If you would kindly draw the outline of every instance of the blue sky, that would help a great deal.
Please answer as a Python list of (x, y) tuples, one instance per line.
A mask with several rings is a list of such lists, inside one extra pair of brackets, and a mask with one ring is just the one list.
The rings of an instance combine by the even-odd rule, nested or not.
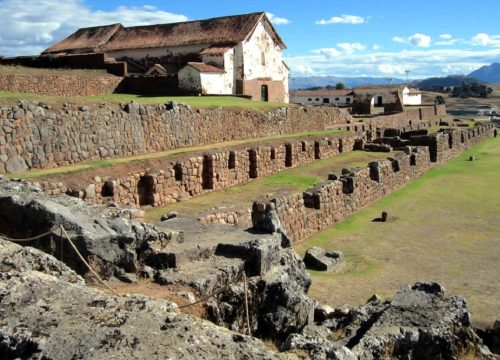
[(500, 61), (500, 29), (497, 24), (500, 13), (500, 0), (432, 0), (407, 1), (397, 0), (311, 0), (307, 1), (263, 0), (160, 1), (154, 0), (63, 0), (0, 0), (0, 54), (7, 56), (36, 54), (81, 27), (120, 22), (128, 26), (133, 25), (182, 21), (259, 11), (268, 12), (288, 48), (285, 52), (285, 59), (292, 69), (292, 76), (314, 75), (404, 77), (409, 69), (409, 78), (419, 78), (467, 73), (483, 65)]

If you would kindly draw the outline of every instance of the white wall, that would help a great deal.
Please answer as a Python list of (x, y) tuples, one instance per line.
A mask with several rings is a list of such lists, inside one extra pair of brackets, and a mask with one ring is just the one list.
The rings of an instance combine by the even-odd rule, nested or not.
[[(263, 21), (259, 22), (250, 38), (242, 43), (242, 49), (244, 65), (244, 79), (249, 80), (261, 78), (269, 78), (273, 80), (282, 81), (285, 73), (288, 77), (288, 71), (283, 63), (282, 50), (274, 41)], [(264, 53), (264, 65), (262, 59), (262, 53)]]
[(201, 73), (201, 84), (202, 94), (212, 94), (217, 95), (228, 94), (226, 95), (232, 94), (232, 89), (225, 88), (224, 78), (226, 74), (220, 73)]
[(290, 102), (289, 87), (289, 70), (285, 65), (283, 62), (283, 75), (284, 95), (284, 101), (285, 103), (289, 103)]
[(421, 94), (412, 94), (410, 93), (410, 89), (406, 86), (403, 90), (403, 101), (404, 105), (421, 105), (422, 103), (422, 98)]
[(223, 54), (219, 55), (202, 55), (202, 61), (207, 64), (213, 65), (224, 69), (225, 73), (223, 77), (223, 94), (235, 94), (235, 88), (234, 67), (235, 49), (230, 49)]

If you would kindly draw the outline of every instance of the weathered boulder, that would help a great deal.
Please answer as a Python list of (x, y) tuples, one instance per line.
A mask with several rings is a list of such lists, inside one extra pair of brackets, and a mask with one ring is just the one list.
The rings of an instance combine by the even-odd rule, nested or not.
[(481, 329), (477, 329), (476, 331), (483, 341), (488, 347), (492, 353), (496, 354), (500, 354), (500, 320), (496, 320), (491, 328)]
[(408, 359), (455, 359), (462, 355), (471, 354), (476, 358), (491, 358), (491, 354), (487, 348), (482, 345), (480, 339), (472, 329), (465, 299), (459, 296), (444, 298), (444, 289), (437, 283), (418, 283), (411, 286), (406, 286), (399, 290), (392, 301), (382, 301), (374, 296), (366, 305), (346, 312), (341, 311), (330, 313), (326, 320), (318, 324), (329, 335), (325, 336), (319, 331), (313, 336), (306, 334), (293, 335), (285, 342), (284, 350), (301, 349), (307, 350), (312, 358), (320, 358), (336, 349), (347, 348), (359, 359), (403, 358)]
[[(250, 319), (252, 334), (262, 337), (283, 340), (291, 333), (300, 331), (303, 327), (311, 323), (314, 318), (314, 310), (316, 303), (306, 295), (311, 283), (310, 277), (305, 270), (304, 263), (291, 248), (281, 246), (281, 235), (276, 233), (272, 237), (237, 245), (219, 245), (218, 254), (241, 258), (245, 263), (245, 268), (248, 278), (248, 301), (250, 309)], [(245, 321), (245, 313), (241, 305), (244, 301), (244, 289), (242, 283), (229, 287), (217, 296), (216, 301), (208, 305), (209, 318), (216, 323), (225, 325), (241, 332), (248, 331)]]
[(357, 360), (358, 358), (348, 348), (341, 346), (337, 346), (331, 342), (321, 337), (296, 334), (291, 334), (283, 344), (280, 349), (283, 352), (295, 353), (298, 349), (307, 353), (310, 359), (319, 360)]
[[(291, 247), (291, 241), (286, 232), (286, 230), (281, 223), (278, 213), (276, 211), (274, 203), (269, 203), (267, 209), (258, 211), (252, 211), (252, 221), (254, 230), (259, 231), (270, 234), (277, 233), (281, 235), (282, 239), (282, 243), (283, 247)], [(259, 207), (263, 205), (261, 202), (256, 202), (252, 205), (254, 210)], [(258, 214), (258, 218), (254, 217)]]
[[(10, 181), (0, 177), (0, 212), (3, 216), (0, 225), (0, 232), (11, 238), (26, 238), (34, 236), (50, 231), (60, 225), (64, 227), (83, 256), (92, 263), (94, 267), (104, 278), (108, 278), (121, 269), (127, 272), (136, 272), (140, 263), (140, 259), (138, 255), (148, 242), (160, 239), (171, 239), (171, 234), (158, 230), (153, 226), (120, 218), (105, 216), (101, 208), (91, 206), (79, 199), (65, 195), (51, 196), (44, 194), (38, 186), (23, 182)], [(88, 270), (70, 247), (58, 229), (52, 234), (26, 244), (55, 255), (80, 274), (85, 274)]]
[(35, 249), (25, 248), (0, 240), (0, 262), (5, 270), (0, 273), (0, 310), (2, 317), (0, 328), (0, 354), (6, 359), (109, 359), (126, 359), (130, 358), (153, 359), (271, 359), (277, 358), (260, 340), (232, 332), (200, 319), (180, 313), (175, 304), (164, 300), (157, 300), (142, 296), (107, 296), (96, 290), (85, 287), (81, 278), (66, 266), (52, 257)]
[(327, 271), (334, 272), (339, 270), (341, 266), (344, 256), (342, 252), (338, 251), (326, 251), (319, 247), (312, 247), (306, 251), (304, 258), (304, 262), (307, 269), (315, 270), (320, 271)]

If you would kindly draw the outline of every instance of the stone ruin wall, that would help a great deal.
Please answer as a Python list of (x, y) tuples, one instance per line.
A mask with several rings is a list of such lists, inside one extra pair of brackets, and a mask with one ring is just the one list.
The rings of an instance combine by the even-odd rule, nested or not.
[(404, 153), (399, 153), (385, 160), (372, 162), (365, 168), (344, 169), (342, 175), (338, 176), (331, 174), (331, 179), (318, 184), (302, 193), (287, 193), (262, 201), (255, 202), (252, 211), (252, 218), (255, 223), (274, 207), (290, 238), (296, 243), (344, 219), (354, 212), (378, 200), (419, 176), (437, 164), (441, 164), (462, 153), (480, 142), (493, 135), (494, 125), (483, 125), (474, 128), (466, 129), (454, 129), (441, 133), (415, 137), (410, 139), (412, 146), (407, 147)]
[(94, 96), (112, 94), (117, 88), (124, 78), (112, 75), (84, 74), (53, 74), (57, 71), (50, 71), (46, 73), (21, 74), (17, 73), (0, 73), (0, 90), (5, 91), (25, 93), (35, 93), (44, 95), (59, 96)]
[(93, 160), (108, 159), (174, 149), (182, 147), (210, 144), (227, 141), (248, 139), (307, 131), (324, 130), (325, 126), (349, 122), (350, 116), (345, 112), (337, 108), (279, 108), (269, 112), (226, 110), (220, 108), (193, 110), (187, 106), (151, 105), (141, 105), (132, 103), (121, 106), (116, 105), (82, 106), (63, 105), (62, 109), (56, 110), (43, 103), (31, 104), (24, 102), (17, 106), (0, 108), (0, 173), (13, 173), (33, 169), (57, 167)]
[[(245, 183), (252, 179), (270, 175), (294, 167), (306, 164), (345, 152), (353, 151), (357, 140), (363, 138), (363, 134), (350, 134), (329, 137), (309, 138), (304, 140), (276, 141), (269, 145), (219, 150), (188, 157), (182, 156), (156, 159), (123, 176), (94, 176), (85, 181), (85, 185), (77, 187), (66, 181), (64, 175), (58, 176), (61, 181), (52, 180), (40, 181), (42, 189), (52, 195), (67, 193), (93, 204), (103, 204), (111, 202), (118, 204), (142, 206), (161, 206), (185, 200), (208, 191), (219, 190)], [(86, 178), (86, 172), (82, 172), (80, 178)]]
[[(232, 186), (244, 184), (252, 179), (268, 176), (291, 168), (352, 151), (368, 139), (370, 131), (357, 133), (333, 136), (311, 137), (286, 141), (274, 141), (269, 144), (250, 147), (224, 149), (196, 154), (186, 158), (186, 155), (172, 156), (136, 164), (136, 170), (128, 171), (126, 175), (118, 176), (112, 175), (120, 166), (102, 170), (107, 176), (91, 176), (92, 170), (80, 173), (80, 179), (89, 179), (83, 181), (84, 185), (75, 186), (63, 175), (36, 180), (47, 193), (54, 195), (65, 193), (81, 198), (91, 204), (105, 204), (111, 202), (118, 204), (141, 206), (162, 206), (185, 200), (209, 191), (225, 189)], [(230, 210), (224, 217), (222, 211), (217, 211), (217, 217), (210, 214), (207, 218), (219, 223), (222, 215), (227, 223), (234, 223), (235, 213)], [(437, 123), (421, 121), (415, 125), (402, 127), (408, 131), (427, 128)]]
[(286, 107), (267, 112), (251, 111), (224, 110), (220, 108), (193, 110), (187, 106), (125, 104), (121, 106), (117, 105), (107, 105), (79, 106), (64, 104), (59, 110), (43, 103), (31, 103), (21, 102), (19, 106), (0, 107), (0, 173), (13, 173), (36, 169), (58, 167), (87, 161), (116, 158), (173, 149), (188, 146), (204, 145), (232, 140), (239, 140), (309, 131), (316, 131), (335, 126), (346, 127), (346, 130), (358, 132), (365, 131), (379, 127), (394, 127), (398, 128), (418, 123), (420, 118), (418, 109), (411, 109), (408, 113), (376, 117), (356, 123), (345, 111), (334, 107)]

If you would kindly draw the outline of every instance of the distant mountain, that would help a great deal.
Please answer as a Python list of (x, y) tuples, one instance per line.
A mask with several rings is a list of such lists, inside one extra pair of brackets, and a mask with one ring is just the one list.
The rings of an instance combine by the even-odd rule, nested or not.
[(468, 76), (460, 75), (452, 75), (445, 77), (436, 77), (430, 78), (416, 82), (413, 86), (423, 89), (431, 89), (437, 87), (451, 87), (460, 86), (464, 83), (467, 84), (478, 83), (482, 82), (474, 78)]
[(488, 66), (484, 66), (477, 70), (476, 70), (469, 74), (469, 76), (488, 83), (500, 83), (500, 63), (494, 63)]
[[(375, 85), (388, 84), (387, 78), (369, 77), (353, 77), (317, 76), (314, 77), (299, 77), (291, 78), (289, 85), (290, 90), (302, 89), (314, 87), (325, 87), (329, 85), (335, 86), (337, 83), (342, 82), (346, 87), (350, 88), (358, 86), (369, 85)], [(392, 81), (393, 84), (399, 84), (406, 83), (406, 81), (398, 78), (393, 78)]]

